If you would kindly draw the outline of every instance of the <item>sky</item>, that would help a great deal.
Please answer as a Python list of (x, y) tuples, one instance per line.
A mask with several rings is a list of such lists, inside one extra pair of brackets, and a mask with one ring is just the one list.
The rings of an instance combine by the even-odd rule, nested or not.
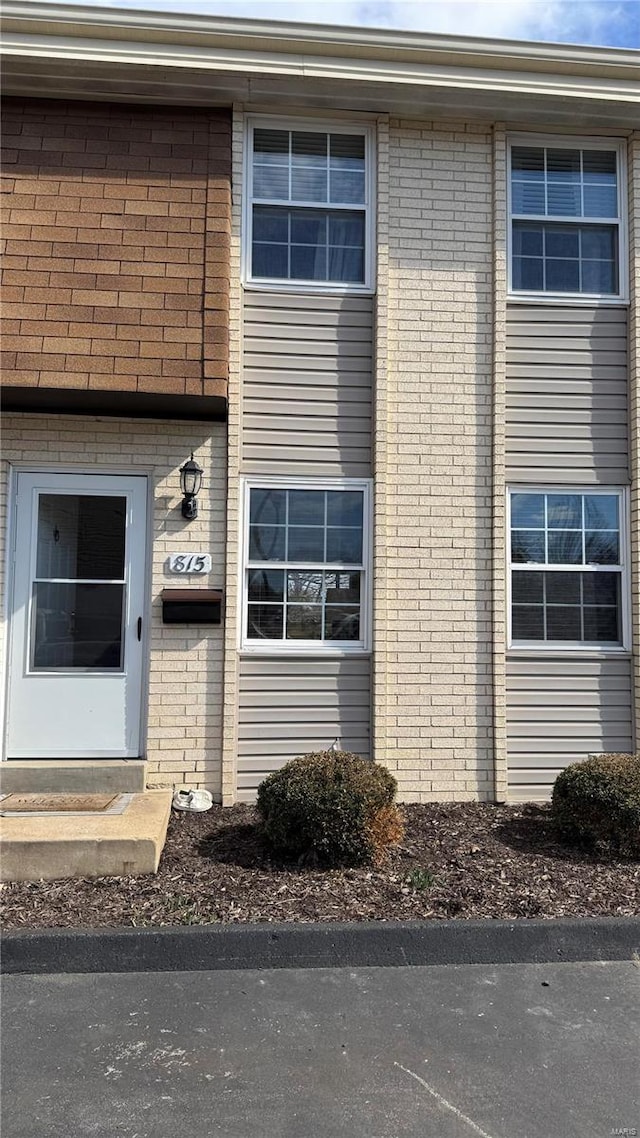
[(113, 0), (109, 5), (103, 0), (83, 0), (95, 6), (204, 14), (311, 22), (333, 25), (344, 25), (455, 34), (640, 48), (640, 0), (320, 0), (173, 0)]

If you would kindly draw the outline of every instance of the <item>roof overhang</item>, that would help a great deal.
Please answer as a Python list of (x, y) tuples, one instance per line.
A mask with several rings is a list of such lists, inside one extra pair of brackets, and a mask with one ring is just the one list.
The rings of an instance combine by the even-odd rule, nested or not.
[(23, 1), (3, 4), (3, 87), (6, 94), (204, 106), (228, 105), (233, 102), (284, 109), (307, 106), (325, 109), (397, 114), (406, 117), (444, 116), (477, 120), (495, 119), (522, 124), (529, 122), (604, 129), (637, 129), (640, 125), (640, 52), (634, 51), (373, 30), (42, 3)]

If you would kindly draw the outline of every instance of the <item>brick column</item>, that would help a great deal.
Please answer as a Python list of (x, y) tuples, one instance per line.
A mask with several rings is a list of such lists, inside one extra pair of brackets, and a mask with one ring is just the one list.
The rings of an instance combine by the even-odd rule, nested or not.
[(224, 806), (235, 802), (236, 790), (238, 711), (238, 657), (237, 638), (239, 597), (240, 513), (240, 455), (241, 445), (242, 351), (241, 229), (243, 177), (244, 115), (241, 107), (234, 107), (232, 131), (232, 201), (230, 259), (231, 284), (230, 298), (228, 405), (227, 557), (226, 562), (225, 650), (223, 708), (222, 781), (222, 799)]
[(377, 131), (377, 290), (375, 314), (375, 362), (373, 436), (374, 508), (372, 704), (372, 757), (393, 771), (397, 771), (397, 761), (387, 758), (387, 727), (390, 714), (389, 691), (394, 682), (388, 660), (389, 568), (387, 553), (388, 497), (388, 467), (391, 426), (389, 420), (388, 393), (388, 317), (389, 259), (388, 236), (389, 184), (389, 116), (379, 116)]
[(507, 793), (506, 694), (506, 540), (505, 431), (506, 344), (507, 222), (506, 195), (506, 136), (504, 124), (496, 123), (493, 132), (493, 161), (494, 165), (493, 216), (494, 292), (493, 331), (493, 577), (492, 599), (494, 794), (497, 801), (505, 800)]
[(494, 178), (491, 125), (390, 119), (388, 342), (387, 422), (394, 425), (387, 449), (386, 572), (387, 607), (386, 620), (388, 691), (385, 761), (395, 772), (403, 801), (492, 799), (494, 795), (492, 605), (494, 556), (491, 529), (493, 501), (494, 259), (492, 233)]

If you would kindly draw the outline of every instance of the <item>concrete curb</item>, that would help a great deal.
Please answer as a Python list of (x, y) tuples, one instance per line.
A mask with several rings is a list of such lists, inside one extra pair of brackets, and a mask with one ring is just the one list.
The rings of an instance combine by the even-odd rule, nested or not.
[(153, 929), (56, 930), (10, 931), (2, 935), (2, 971), (6, 974), (27, 974), (214, 970), (464, 964), (487, 964), (630, 960), (640, 949), (640, 918), (598, 918), (503, 921), (452, 921), (218, 925)]

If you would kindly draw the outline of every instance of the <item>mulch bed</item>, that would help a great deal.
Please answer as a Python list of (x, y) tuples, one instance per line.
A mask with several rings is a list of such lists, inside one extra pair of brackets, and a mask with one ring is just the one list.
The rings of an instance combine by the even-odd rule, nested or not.
[(482, 804), (405, 806), (406, 836), (382, 867), (334, 870), (298, 867), (273, 860), (261, 841), (253, 807), (214, 808), (203, 815), (174, 814), (157, 876), (65, 880), (53, 882), (7, 884), (2, 891), (3, 928), (150, 926), (235, 922), (404, 920), (430, 918), (537, 918), (635, 915), (640, 912), (640, 864), (571, 850), (556, 841), (546, 806), (507, 807)]

